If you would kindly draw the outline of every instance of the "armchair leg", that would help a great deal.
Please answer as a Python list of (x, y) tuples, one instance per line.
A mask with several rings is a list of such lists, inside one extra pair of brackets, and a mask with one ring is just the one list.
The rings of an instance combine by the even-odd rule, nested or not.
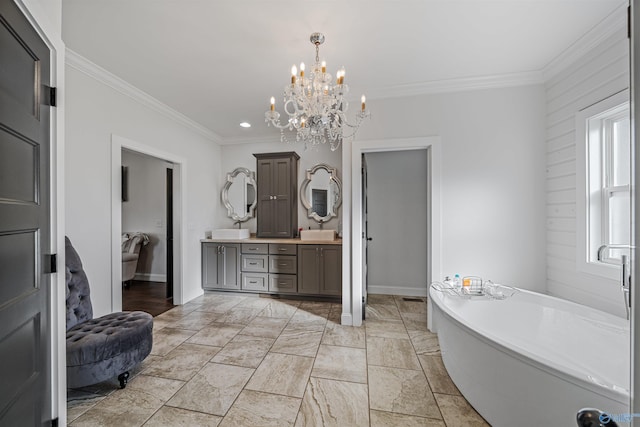
[(128, 380), (128, 379), (130, 375), (128, 371), (126, 371), (118, 376), (118, 379), (120, 384), (120, 388), (123, 389), (126, 387)]

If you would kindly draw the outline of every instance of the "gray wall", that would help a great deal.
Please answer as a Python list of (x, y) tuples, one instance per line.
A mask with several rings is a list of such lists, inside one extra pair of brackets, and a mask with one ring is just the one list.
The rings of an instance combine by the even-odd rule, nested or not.
[(406, 151), (367, 153), (366, 157), (368, 176), (368, 214), (369, 236), (373, 238), (369, 245), (368, 276), (368, 289), (369, 293), (409, 295), (426, 295), (427, 281), (427, 195), (428, 165), (427, 150), (411, 150)]

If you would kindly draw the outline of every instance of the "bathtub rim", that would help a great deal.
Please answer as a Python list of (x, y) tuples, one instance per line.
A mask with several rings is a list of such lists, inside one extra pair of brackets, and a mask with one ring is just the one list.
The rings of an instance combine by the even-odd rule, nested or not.
[[(440, 292), (434, 290), (433, 294), (430, 286), (428, 298), (433, 300), (433, 306), (446, 318), (471, 335), (493, 348), (532, 366), (557, 377), (585, 390), (595, 393), (624, 405), (630, 406), (630, 393), (621, 391), (587, 379), (582, 371), (574, 369), (560, 365), (547, 358), (529, 351), (505, 340), (500, 338), (493, 334), (481, 332), (471, 327), (452, 310), (444, 301), (444, 295)], [(556, 300), (576, 307), (585, 307), (579, 304), (548, 295), (518, 288), (519, 291), (537, 297)], [(436, 315), (434, 320), (438, 331), (438, 320)], [(602, 312), (603, 314), (614, 317), (610, 313)], [(590, 306), (591, 310), (598, 311)]]

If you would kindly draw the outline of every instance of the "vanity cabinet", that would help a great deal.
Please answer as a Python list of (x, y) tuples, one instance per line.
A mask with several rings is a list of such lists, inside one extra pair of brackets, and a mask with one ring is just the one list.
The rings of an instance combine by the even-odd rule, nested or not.
[(342, 247), (338, 245), (298, 245), (298, 294), (308, 294), (334, 296), (339, 296), (342, 292)]
[(256, 172), (257, 194), (257, 237), (268, 238), (294, 238), (297, 231), (298, 217), (297, 196), (298, 154), (294, 152), (286, 152), (282, 153), (274, 153), (254, 154), (257, 160)]
[(209, 290), (229, 290), (243, 292), (331, 297), (342, 296), (342, 244), (327, 244), (301, 243), (296, 239), (287, 240), (277, 239), (252, 239), (247, 241), (218, 242), (209, 240), (202, 240), (202, 280), (203, 288)]
[(209, 242), (202, 243), (202, 285), (204, 289), (218, 289), (235, 290), (240, 289), (240, 244), (235, 243)]

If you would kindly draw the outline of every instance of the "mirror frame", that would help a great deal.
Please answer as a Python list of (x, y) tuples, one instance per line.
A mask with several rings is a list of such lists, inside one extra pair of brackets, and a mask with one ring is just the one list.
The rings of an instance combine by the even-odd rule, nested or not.
[[(257, 185), (255, 179), (255, 173), (244, 167), (238, 167), (226, 175), (226, 181), (221, 193), (221, 196), (223, 203), (227, 209), (229, 217), (233, 220), (239, 222), (245, 222), (254, 217), (254, 214), (257, 203)], [(248, 210), (247, 215), (240, 217), (235, 211), (229, 200), (228, 195), (229, 190), (235, 179), (241, 173), (247, 176), (248, 183), (253, 185), (255, 190), (253, 200)]]
[[(323, 163), (317, 164), (310, 169), (306, 169), (306, 176), (300, 188), (300, 199), (303, 205), (307, 210), (307, 217), (311, 218), (320, 223), (324, 223), (327, 222), (333, 218), (338, 216), (337, 210), (341, 206), (342, 198), (342, 185), (337, 173), (337, 169)], [(329, 175), (329, 179), (334, 181), (337, 187), (338, 195), (333, 207), (333, 213), (321, 218), (313, 209), (311, 204), (306, 197), (306, 191), (310, 183), (311, 183), (313, 174), (320, 169), (323, 169), (327, 171)]]

